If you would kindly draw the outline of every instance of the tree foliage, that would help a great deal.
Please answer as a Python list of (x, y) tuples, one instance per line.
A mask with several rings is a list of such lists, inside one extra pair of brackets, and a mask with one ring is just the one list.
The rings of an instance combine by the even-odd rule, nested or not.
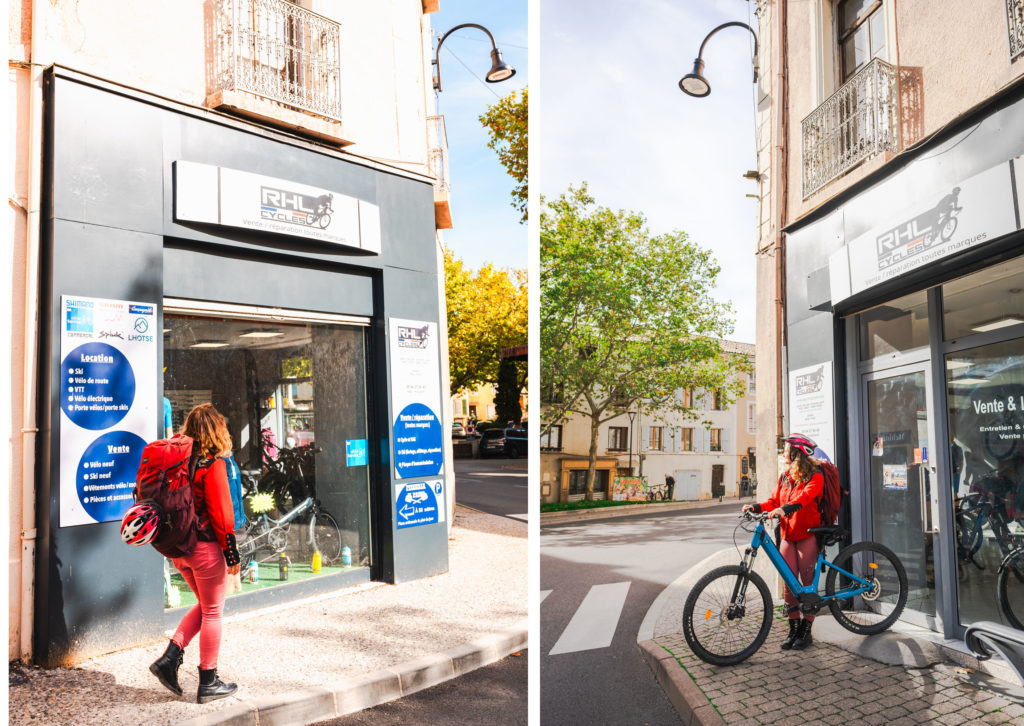
[(511, 421), (518, 424), (522, 417), (520, 398), (522, 387), (520, 372), (517, 368), (517, 361), (503, 360), (499, 363), (497, 389), (495, 398), (496, 420), (502, 424)]
[(489, 147), (497, 152), (499, 160), (511, 177), (517, 182), (512, 194), (512, 206), (520, 212), (522, 222), (527, 221), (528, 159), (528, 89), (524, 88), (520, 97), (519, 91), (513, 91), (489, 107), (486, 113), (478, 118), (490, 134)]
[(525, 269), (499, 269), (489, 264), (474, 272), (466, 268), (463, 262), (449, 250), (444, 250), (445, 290), (447, 306), (451, 394), (485, 383), (497, 384), (501, 348), (527, 344), (527, 279)]
[(720, 269), (710, 252), (691, 242), (682, 231), (652, 236), (642, 214), (596, 206), (584, 184), (551, 201), (543, 201), (540, 223), (540, 329), (542, 393), (542, 422), (548, 427), (576, 414), (588, 418), (591, 426), (590, 462), (587, 483), (587, 499), (592, 497), (597, 451), (597, 434), (600, 424), (640, 405), (647, 412), (674, 412), (684, 419), (695, 419), (698, 415), (684, 404), (680, 389), (721, 389), (728, 405), (741, 393), (742, 382), (737, 374), (750, 366), (745, 357), (725, 353), (720, 340), (732, 332), (732, 305), (715, 301), (711, 295)]

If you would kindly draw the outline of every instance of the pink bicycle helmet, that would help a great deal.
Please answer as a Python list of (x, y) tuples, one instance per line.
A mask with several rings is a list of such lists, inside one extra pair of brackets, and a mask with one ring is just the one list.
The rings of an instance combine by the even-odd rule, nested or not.
[(142, 546), (150, 543), (155, 537), (160, 527), (160, 511), (154, 502), (148, 500), (134, 505), (128, 509), (122, 519), (120, 532), (122, 541), (133, 546)]
[(808, 456), (813, 456), (817, 446), (815, 442), (808, 437), (798, 433), (793, 433), (788, 436), (781, 439), (785, 442), (789, 443), (791, 447), (799, 450)]

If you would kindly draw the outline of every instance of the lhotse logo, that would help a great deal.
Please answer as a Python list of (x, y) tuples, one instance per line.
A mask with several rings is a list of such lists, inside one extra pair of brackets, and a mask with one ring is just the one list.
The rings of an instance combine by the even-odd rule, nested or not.
[(429, 326), (413, 327), (398, 325), (398, 346), (410, 348), (426, 348), (428, 343), (429, 333)]
[(935, 207), (885, 232), (876, 238), (876, 247), (879, 271), (885, 270), (893, 265), (947, 242), (951, 239), (957, 228), (957, 216), (963, 209), (958, 204), (959, 187), (954, 187), (951, 192), (943, 197)]
[(302, 226), (318, 225), (322, 229), (326, 229), (331, 221), (333, 195), (328, 193), (316, 196), (269, 186), (261, 186), (261, 219), (276, 221)]

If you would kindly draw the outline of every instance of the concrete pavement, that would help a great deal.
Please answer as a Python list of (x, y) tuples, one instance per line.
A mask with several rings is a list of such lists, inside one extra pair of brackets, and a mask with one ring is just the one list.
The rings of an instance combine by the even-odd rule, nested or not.
[(690, 650), (681, 631), (682, 601), (699, 575), (720, 564), (738, 563), (737, 553), (731, 549), (707, 559), (679, 578), (653, 606), (638, 646), (685, 723), (705, 726), (763, 724), (960, 724), (1024, 724), (1024, 692), (1008, 667), (996, 660), (977, 662), (959, 641), (946, 641), (930, 631), (901, 623), (881, 635), (866, 637), (853, 635), (837, 624), (827, 612), (815, 619), (813, 645), (803, 653), (784, 652), (778, 647), (788, 630), (778, 611), (765, 645), (749, 659), (735, 666), (715, 667), (701, 661)]
[(527, 646), (527, 523), (457, 508), (450, 543), (450, 572), (398, 585), (375, 583), (264, 610), (226, 618), (218, 668), (223, 679), (240, 684), (235, 696), (201, 706), (194, 702), (197, 685), (198, 641), (187, 647), (179, 678), (185, 693), (180, 699), (161, 686), (147, 669), (166, 647), (166, 641), (103, 655), (71, 668), (15, 667), (25, 681), (9, 687), (9, 722), (14, 725), (199, 724), (298, 724), (324, 720), (370, 707), (430, 687), (506, 656)]

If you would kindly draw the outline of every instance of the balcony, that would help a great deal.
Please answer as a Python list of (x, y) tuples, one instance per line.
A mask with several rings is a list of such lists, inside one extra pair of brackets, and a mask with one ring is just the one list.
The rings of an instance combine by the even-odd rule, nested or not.
[(1024, 0), (1006, 0), (1008, 27), (1010, 59), (1011, 63), (1024, 55)]
[(802, 122), (802, 192), (805, 199), (828, 183), (841, 176), (863, 161), (885, 151), (896, 151), (899, 147), (896, 78), (895, 68), (882, 60), (876, 59), (869, 63), (808, 116)]
[(215, 0), (213, 16), (213, 63), (211, 89), (207, 102), (209, 106), (256, 118), (260, 121), (344, 145), (341, 130), (340, 58), (340, 24), (285, 0)]
[(449, 202), (449, 194), (450, 190), (449, 175), (448, 147), (445, 124), (443, 115), (427, 116), (428, 146), (428, 166), (429, 174), (435, 178), (434, 189), (435, 229), (449, 229), (453, 228)]

